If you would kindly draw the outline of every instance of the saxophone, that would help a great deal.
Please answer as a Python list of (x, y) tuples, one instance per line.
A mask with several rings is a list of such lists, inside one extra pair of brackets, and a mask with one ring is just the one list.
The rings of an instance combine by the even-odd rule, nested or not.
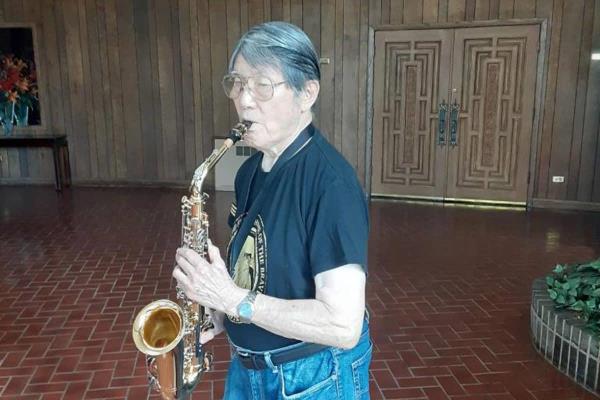
[[(204, 350), (200, 342), (200, 333), (213, 327), (210, 315), (204, 307), (190, 300), (178, 286), (176, 290), (177, 303), (166, 299), (157, 300), (145, 306), (137, 315), (133, 324), (133, 339), (138, 350), (146, 355), (147, 372), (150, 386), (159, 393), (164, 400), (177, 400), (188, 399), (204, 372), (210, 370), (212, 365), (212, 354)], [(212, 153), (195, 171), (189, 189), (189, 197), (184, 195), (181, 201), (182, 220), (181, 247), (191, 248), (205, 258), (207, 257), (209, 224), (207, 214), (204, 210), (208, 195), (202, 191), (202, 185), (208, 173), (227, 151), (246, 133), (252, 122), (243, 121), (233, 127), (221, 148), (214, 149)]]

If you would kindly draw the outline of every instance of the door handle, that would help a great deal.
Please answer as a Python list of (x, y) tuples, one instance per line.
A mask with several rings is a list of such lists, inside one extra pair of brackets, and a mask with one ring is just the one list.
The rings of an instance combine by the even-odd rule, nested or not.
[(457, 143), (458, 121), (458, 117), (460, 106), (454, 99), (454, 103), (450, 106), (450, 146), (456, 146), (458, 142)]
[(446, 145), (446, 120), (448, 108), (448, 104), (443, 100), (439, 105), (438, 120), (438, 137), (437, 144), (442, 146)]

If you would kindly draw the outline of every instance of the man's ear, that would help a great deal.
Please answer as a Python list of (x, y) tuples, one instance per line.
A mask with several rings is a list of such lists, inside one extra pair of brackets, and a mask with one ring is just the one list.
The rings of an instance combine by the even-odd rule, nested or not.
[(316, 80), (310, 80), (305, 83), (304, 89), (300, 95), (301, 99), (301, 106), (303, 112), (310, 111), (312, 107), (316, 101), (318, 97), (320, 89), (320, 83)]

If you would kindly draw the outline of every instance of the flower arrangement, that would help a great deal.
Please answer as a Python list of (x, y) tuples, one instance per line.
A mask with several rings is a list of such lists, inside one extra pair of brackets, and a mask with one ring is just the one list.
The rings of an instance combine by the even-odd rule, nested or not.
[(0, 55), (0, 118), (6, 132), (12, 130), (13, 119), (16, 119), (18, 125), (27, 125), (27, 120), (28, 110), (33, 108), (37, 101), (37, 83), (35, 66), (33, 61), (26, 61), (12, 55)]

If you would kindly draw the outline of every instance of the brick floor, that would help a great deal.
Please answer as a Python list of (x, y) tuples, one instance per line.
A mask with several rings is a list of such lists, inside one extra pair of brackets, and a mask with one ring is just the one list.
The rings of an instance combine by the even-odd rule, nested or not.
[[(600, 256), (600, 214), (547, 211), (529, 212), (376, 201), (371, 204), (370, 271), (368, 282), (368, 305), (371, 312), (374, 355), (371, 369), (372, 399), (529, 400), (574, 400), (594, 398), (542, 360), (531, 347), (529, 335), (529, 292), (532, 279), (547, 273), (556, 262), (572, 262)], [(151, 189), (106, 189), (74, 188), (59, 195), (47, 187), (0, 187), (0, 357), (0, 395), (2, 399), (137, 399), (146, 397), (145, 366), (131, 339), (131, 322), (137, 310), (154, 299), (173, 297), (171, 274), (174, 252), (179, 243), (179, 202), (183, 191)], [(217, 399), (221, 397), (229, 353), (224, 339), (219, 338), (211, 345), (216, 359), (215, 370), (207, 374), (196, 390), (196, 399)], [(227, 239), (224, 220), (229, 208), (230, 194), (218, 193), (210, 199), (214, 242), (223, 247)]]

